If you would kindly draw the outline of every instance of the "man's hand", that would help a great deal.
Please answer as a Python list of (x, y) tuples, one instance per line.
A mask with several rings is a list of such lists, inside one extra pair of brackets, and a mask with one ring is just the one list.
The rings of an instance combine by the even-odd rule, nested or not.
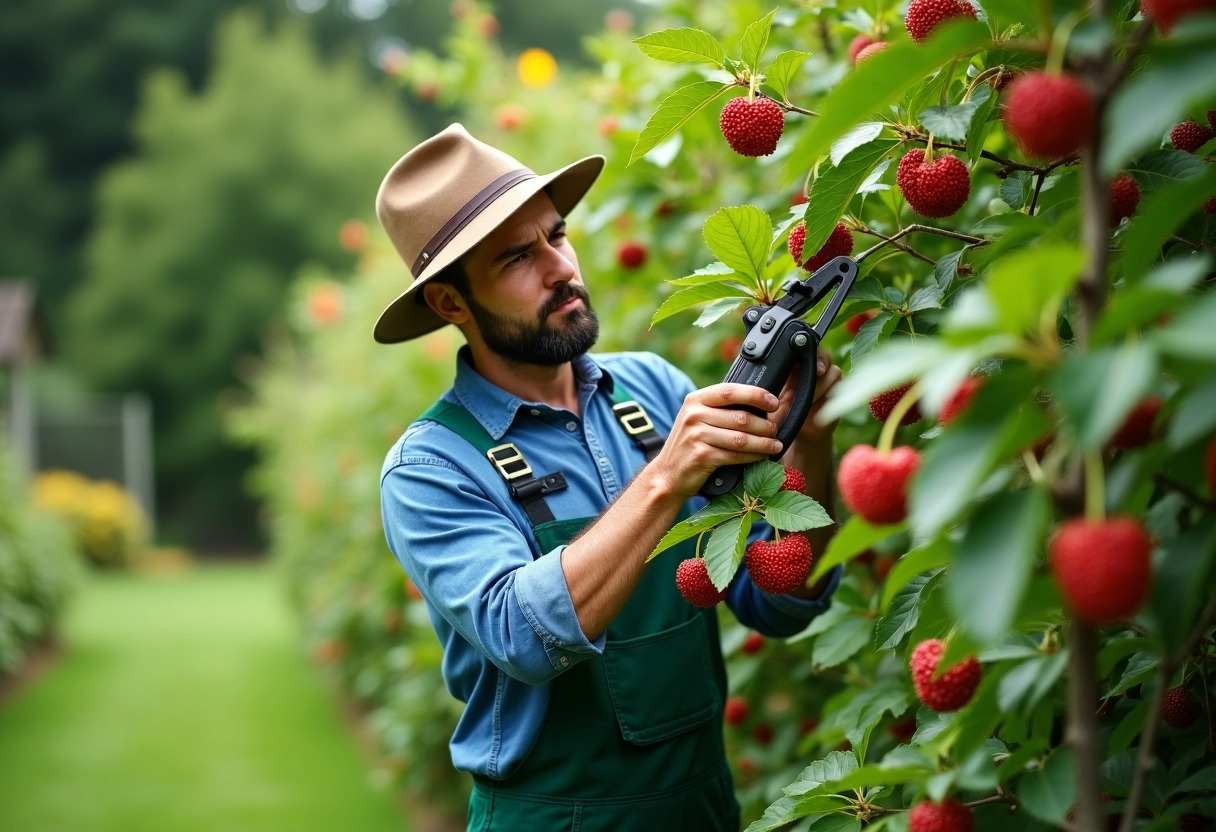
[[(649, 467), (669, 483), (672, 490), (683, 499), (694, 495), (714, 470), (725, 465), (750, 463), (764, 459), (782, 450), (775, 437), (778, 423), (771, 415), (780, 407), (778, 398), (762, 388), (748, 385), (721, 383), (695, 391), (686, 397), (662, 450)], [(737, 408), (741, 405), (750, 406), (770, 415), (765, 418)]]
[[(820, 348), (817, 358), (817, 377), (812, 406), (795, 440), (803, 448), (830, 448), (831, 438), (839, 420), (824, 425), (819, 425), (816, 420), (828, 393), (842, 379), (842, 372), (838, 366), (832, 364), (832, 357), (830, 351)], [(779, 406), (770, 417), (775, 425), (780, 425), (791, 408), (797, 390), (798, 370), (794, 370), (779, 396)]]

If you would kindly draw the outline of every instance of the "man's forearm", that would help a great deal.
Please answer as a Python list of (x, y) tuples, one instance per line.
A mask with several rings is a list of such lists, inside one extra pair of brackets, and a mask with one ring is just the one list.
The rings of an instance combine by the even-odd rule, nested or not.
[[(810, 445), (798, 439), (791, 446), (783, 462), (803, 473), (806, 479), (806, 494), (820, 504), (831, 517), (835, 518), (837, 513), (834, 504), (834, 479), (832, 446), (830, 440), (820, 444)], [(823, 556), (838, 527), (838, 523), (834, 522), (827, 526), (809, 530), (805, 534), (809, 541), (816, 560)], [(812, 599), (820, 597), (829, 579), (826, 575), (813, 585), (790, 593), (797, 597)]]

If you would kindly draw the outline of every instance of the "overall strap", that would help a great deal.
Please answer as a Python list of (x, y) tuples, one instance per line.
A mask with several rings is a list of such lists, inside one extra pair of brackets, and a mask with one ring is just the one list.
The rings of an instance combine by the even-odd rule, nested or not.
[(614, 379), (614, 385), (609, 395), (613, 403), (613, 412), (625, 431), (645, 454), (647, 461), (653, 460), (664, 444), (665, 437), (658, 433), (650, 419), (642, 407), (624, 385)]
[(559, 471), (539, 477), (534, 476), (532, 469), (514, 443), (497, 443), (477, 420), (460, 404), (440, 401), (426, 410), (417, 419), (437, 422), (455, 432), (486, 456), (506, 482), (513, 498), (520, 503), (533, 527), (555, 520), (554, 516), (544, 499), (544, 495), (566, 488), (567, 484), (563, 473)]

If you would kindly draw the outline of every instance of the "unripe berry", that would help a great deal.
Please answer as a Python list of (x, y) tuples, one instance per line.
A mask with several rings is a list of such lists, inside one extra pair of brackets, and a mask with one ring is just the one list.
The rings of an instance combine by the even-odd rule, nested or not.
[(888, 48), (890, 43), (883, 41), (878, 41), (867, 46), (858, 53), (854, 63), (859, 64), (876, 54)]
[(851, 41), (847, 48), (847, 52), (850, 62), (855, 64), (859, 53), (868, 46), (875, 42), (873, 38), (865, 34), (857, 34)]

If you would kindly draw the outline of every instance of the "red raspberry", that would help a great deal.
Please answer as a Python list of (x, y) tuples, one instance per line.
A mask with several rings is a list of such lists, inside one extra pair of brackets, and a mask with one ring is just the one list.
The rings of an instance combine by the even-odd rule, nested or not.
[(804, 474), (797, 469), (789, 466), (784, 467), (785, 477), (781, 486), (780, 490), (785, 491), (793, 491), (801, 493), (805, 493), (806, 481)]
[(1209, 490), (1212, 494), (1216, 494), (1216, 439), (1213, 439), (1209, 444), (1205, 457), (1205, 472)]
[[(885, 423), (895, 406), (910, 388), (914, 382), (908, 382), (876, 396), (869, 403), (869, 410), (875, 419)], [(900, 426), (907, 426), (920, 420), (923, 415), (919, 408), (919, 403), (915, 403), (900, 420)]]
[(1183, 686), (1180, 685), (1166, 690), (1163, 700), (1161, 714), (1163, 721), (1172, 727), (1181, 730), (1189, 729), (1199, 718), (1202, 712), (1202, 706), (1198, 701), (1194, 700)]
[(683, 597), (690, 603), (698, 607), (713, 607), (725, 597), (725, 591), (718, 592), (710, 579), (704, 560), (700, 558), (691, 558), (683, 561), (678, 565), (675, 578), (677, 587)]
[(723, 109), (720, 116), (720, 129), (732, 149), (740, 155), (752, 157), (765, 156), (773, 153), (782, 134), (784, 125), (784, 114), (780, 107), (771, 99), (760, 95), (750, 102), (745, 95), (730, 100)]
[(767, 745), (772, 741), (774, 733), (772, 726), (770, 724), (762, 722), (757, 724), (753, 729), (753, 737), (760, 745)]
[(948, 799), (939, 804), (928, 801), (923, 801), (915, 805), (910, 811), (908, 825), (909, 832), (974, 832), (974, 819), (970, 808), (957, 801)]
[(940, 675), (936, 673), (946, 646), (938, 639), (929, 639), (918, 644), (911, 655), (910, 664), (915, 690), (921, 702), (937, 712), (953, 711), (965, 706), (971, 699), (980, 682), (982, 671), (978, 660), (973, 656), (969, 656)]
[(820, 723), (819, 717), (813, 715), (803, 716), (799, 723), (799, 731), (800, 735), (806, 735), (816, 730)]
[(1203, 204), (1203, 210), (1206, 215), (1216, 215), (1216, 197), (1206, 200)]
[(925, 164), (925, 150), (917, 148), (910, 151), (902, 158), (898, 166), (896, 178), (899, 189), (913, 210), (926, 217), (943, 218), (954, 214), (966, 203), (970, 190), (970, 175), (964, 163), (955, 156), (948, 154), (938, 155), (931, 163)]
[(617, 254), (618, 263), (625, 269), (633, 270), (641, 267), (646, 261), (648, 252), (646, 247), (640, 243), (631, 241), (623, 243), (618, 249)]
[(855, 445), (844, 454), (839, 465), (838, 482), (842, 499), (850, 510), (872, 524), (888, 524), (901, 522), (907, 515), (907, 483), (919, 466), (920, 456), (916, 450), (908, 446), (897, 447), (885, 454), (868, 445)]
[(970, 4), (959, 0), (912, 0), (908, 7), (905, 18), (905, 25), (912, 39), (917, 42), (923, 42), (935, 27), (947, 20), (962, 16), (976, 18), (976, 11)]
[(875, 40), (866, 34), (857, 34), (851, 41), (847, 48), (847, 52), (850, 62), (856, 64), (858, 55), (861, 51), (875, 42)]
[(746, 654), (753, 655), (759, 652), (763, 648), (765, 641), (764, 637), (758, 632), (750, 631), (741, 646), (741, 651)]
[(858, 64), (889, 47), (890, 43), (883, 41), (878, 41), (871, 44), (858, 52), (857, 56), (854, 63)]
[(905, 744), (910, 743), (915, 733), (917, 725), (914, 715), (888, 723), (887, 730), (898, 742)]
[(1142, 0), (1141, 9), (1145, 17), (1154, 20), (1161, 32), (1167, 34), (1171, 31), (1178, 20), (1189, 16), (1206, 12), (1216, 11), (1216, 0)]
[(1048, 158), (1060, 158), (1074, 153), (1084, 142), (1095, 122), (1095, 109), (1092, 95), (1077, 79), (1064, 75), (1051, 75), (1041, 72), (1028, 72), (1014, 79), (1006, 97), (1005, 127), (1027, 155)]
[(1150, 443), (1155, 437), (1154, 424), (1164, 402), (1159, 396), (1149, 396), (1144, 398), (1128, 413), (1123, 422), (1109, 441), (1109, 447), (1120, 449), (1130, 449), (1142, 447)]
[(864, 324), (878, 315), (878, 310), (872, 309), (857, 314), (847, 319), (844, 326), (851, 336), (856, 337), (861, 328)]
[(947, 425), (964, 412), (970, 404), (973, 397), (984, 382), (983, 376), (971, 376), (964, 380), (943, 404), (939, 413), (938, 421), (943, 426)]
[(1170, 141), (1174, 148), (1178, 150), (1194, 153), (1201, 147), (1214, 137), (1213, 130), (1198, 124), (1191, 119), (1174, 126), (1170, 132)]
[(1095, 625), (1114, 622), (1136, 613), (1147, 596), (1151, 581), (1151, 542), (1145, 528), (1136, 520), (1126, 517), (1115, 517), (1094, 523), (1084, 518), (1076, 518), (1063, 523), (1048, 545), (1053, 574), (1067, 605), (1082, 622)]
[(1118, 226), (1122, 219), (1129, 217), (1134, 213), (1140, 199), (1141, 192), (1138, 184), (1135, 179), (1126, 173), (1122, 173), (1109, 184), (1110, 214), (1110, 227)]
[(805, 222), (800, 222), (789, 232), (788, 247), (794, 259), (806, 271), (813, 272), (834, 257), (851, 255), (853, 248), (853, 234), (842, 222), (837, 224), (821, 248), (803, 264), (801, 261), (806, 234)]
[(748, 700), (741, 696), (729, 696), (725, 704), (724, 713), (724, 720), (727, 724), (734, 725), (739, 725), (745, 721), (749, 712), (749, 705)]
[(777, 542), (759, 540), (749, 544), (746, 550), (746, 565), (753, 582), (759, 589), (772, 594), (786, 594), (802, 586), (811, 570), (812, 554), (810, 543), (804, 535), (796, 533), (787, 533)]

